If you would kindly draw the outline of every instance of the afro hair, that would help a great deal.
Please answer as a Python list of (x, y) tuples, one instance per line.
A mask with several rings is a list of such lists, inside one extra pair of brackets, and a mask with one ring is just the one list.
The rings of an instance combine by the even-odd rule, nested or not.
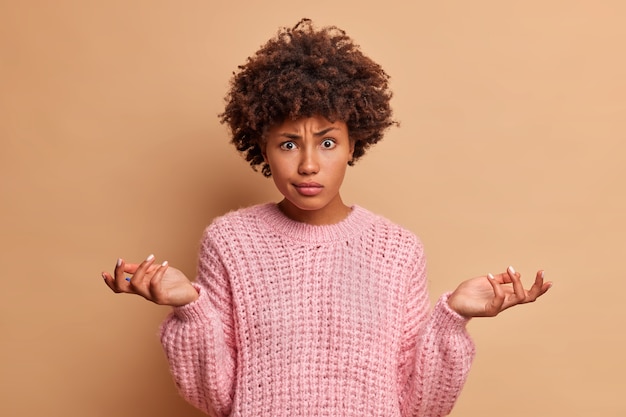
[(363, 155), (368, 148), (382, 139), (384, 131), (392, 125), (397, 124), (392, 118), (392, 111), (389, 103), (392, 96), (389, 86), (389, 77), (382, 67), (363, 54), (360, 49), (344, 31), (334, 26), (326, 27), (316, 31), (310, 19), (303, 19), (292, 28), (283, 28), (233, 73), (229, 90), (225, 98), (226, 104), (224, 112), (219, 115), (220, 121), (229, 127), (232, 135), (232, 142), (254, 169), (262, 164), (262, 173), (267, 177), (271, 176), (269, 165), (263, 160), (262, 147), (265, 134), (271, 127), (284, 121), (319, 115), (331, 121), (339, 120), (346, 123), (349, 135), (354, 144), (354, 151), (350, 166)]

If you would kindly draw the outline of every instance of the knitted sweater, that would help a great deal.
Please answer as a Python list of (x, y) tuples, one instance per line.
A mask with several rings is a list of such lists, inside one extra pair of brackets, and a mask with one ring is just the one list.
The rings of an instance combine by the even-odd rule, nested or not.
[(210, 415), (223, 416), (327, 416), (331, 417), (398, 416), (444, 416), (450, 412), (465, 382), (474, 354), (474, 346), (465, 329), (467, 320), (449, 308), (443, 295), (430, 313), (422, 245), (414, 234), (358, 206), (354, 206), (347, 218), (337, 224), (316, 226), (294, 221), (284, 216), (275, 204), (263, 204), (232, 212), (215, 220), (204, 232), (200, 253), (196, 288), (199, 292), (198, 301), (174, 309), (161, 326), (161, 340), (179, 391), (189, 402)]

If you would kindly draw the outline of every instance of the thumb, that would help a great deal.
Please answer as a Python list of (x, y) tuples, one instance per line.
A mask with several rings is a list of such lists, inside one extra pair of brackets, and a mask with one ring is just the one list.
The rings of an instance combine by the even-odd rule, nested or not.
[(486, 307), (487, 311), (486, 310), (487, 314), (494, 316), (499, 313), (503, 305), (505, 298), (504, 292), (499, 284), (491, 273), (488, 274), (488, 281), (491, 285), (494, 292), (494, 296), (491, 300)]

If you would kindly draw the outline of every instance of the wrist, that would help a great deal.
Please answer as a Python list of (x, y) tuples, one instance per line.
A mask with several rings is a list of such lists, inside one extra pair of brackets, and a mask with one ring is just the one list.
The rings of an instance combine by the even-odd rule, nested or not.
[(471, 318), (464, 315), (453, 309), (448, 301), (451, 295), (451, 292), (446, 292), (440, 297), (435, 305), (435, 314), (440, 322), (447, 323), (446, 328), (451, 329), (455, 328), (458, 329), (464, 329)]
[(445, 300), (448, 307), (451, 311), (466, 319), (472, 318), (472, 315), (467, 315), (465, 311), (460, 304), (456, 296), (456, 292), (451, 292), (453, 293), (449, 293)]
[(199, 299), (200, 295), (200, 287), (195, 284), (191, 283), (188, 287), (180, 290), (179, 294), (171, 298), (166, 304), (172, 307), (177, 308), (184, 307), (190, 305), (194, 303)]

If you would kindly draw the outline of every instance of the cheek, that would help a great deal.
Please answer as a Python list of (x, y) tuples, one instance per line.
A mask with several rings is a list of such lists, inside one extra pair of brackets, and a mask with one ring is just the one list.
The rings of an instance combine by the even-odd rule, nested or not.
[(292, 169), (293, 161), (285, 155), (280, 155), (270, 154), (266, 156), (266, 161), (270, 166), (271, 172), (274, 177), (279, 176), (277, 177), (283, 176), (288, 173)]
[(347, 165), (348, 160), (341, 159), (335, 161), (327, 167), (327, 172), (331, 173), (335, 183), (342, 183), (347, 169), (348, 163)]

